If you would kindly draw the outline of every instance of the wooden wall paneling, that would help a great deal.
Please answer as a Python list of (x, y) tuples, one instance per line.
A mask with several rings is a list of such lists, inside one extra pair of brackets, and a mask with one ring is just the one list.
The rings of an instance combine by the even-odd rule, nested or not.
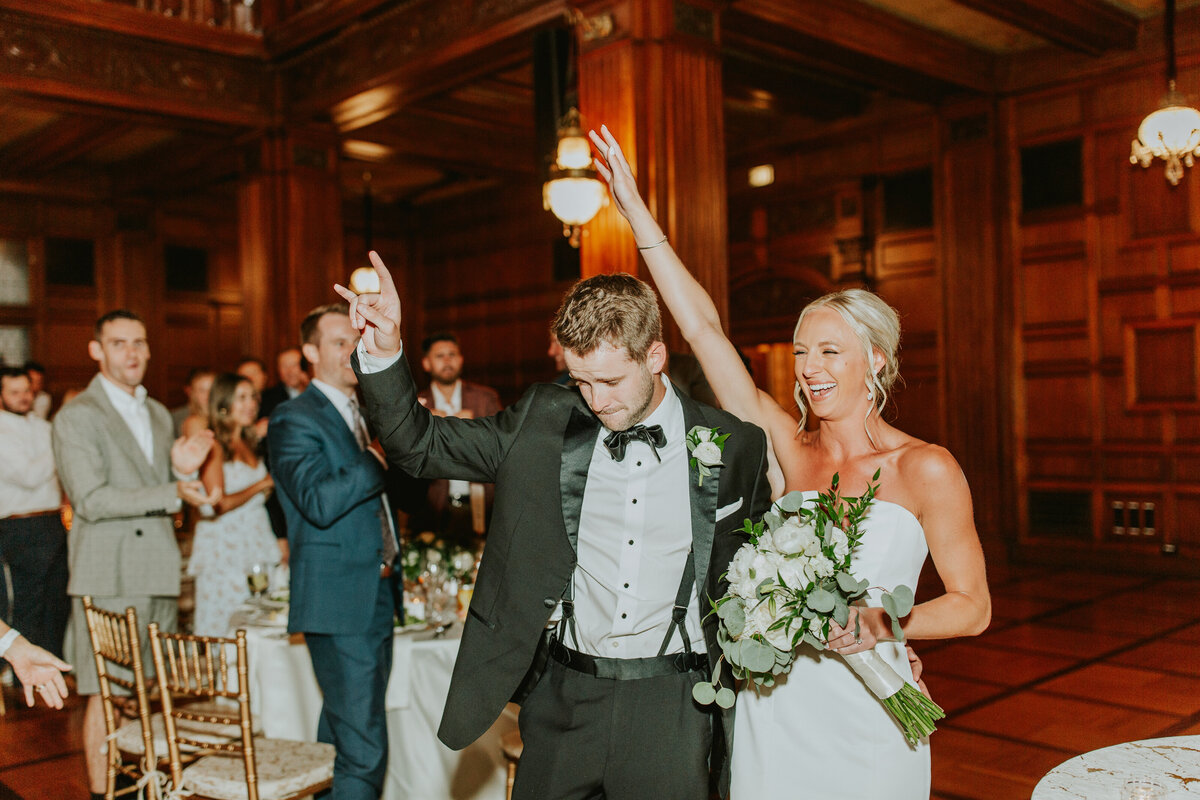
[(1099, 312), (1100, 354), (1103, 364), (1114, 363), (1120, 365), (1123, 373), (1124, 358), (1126, 350), (1126, 328), (1131, 324), (1153, 320), (1156, 316), (1156, 303), (1154, 290), (1143, 287), (1136, 287), (1126, 291), (1108, 291), (1101, 295)]
[(338, 300), (331, 284), (345, 280), (341, 191), (338, 179), (338, 152), (336, 135), (330, 128), (315, 126), (274, 131), (245, 145), (250, 159), (260, 167), (241, 178), (238, 191), (239, 242), (246, 321), (242, 349), (249, 354), (271, 354), (294, 343), (299, 323), (311, 308)]
[[(684, 263), (712, 296), (721, 317), (728, 325), (728, 253), (724, 126), (717, 4), (706, 1), (690, 3), (691, 15), (674, 15), (674, 4), (632, 0), (589, 5), (588, 13), (606, 11), (629, 22), (627, 28), (618, 25), (611, 39), (584, 48), (580, 55), (578, 88), (581, 110), (588, 126), (605, 122), (619, 139), (638, 175), (639, 189)], [(616, 271), (644, 273), (626, 224), (612, 205), (590, 223), (581, 251), (583, 276)], [(666, 338), (672, 350), (687, 351), (674, 323), (667, 324)]]
[(1003, 345), (1008, 296), (999, 263), (999, 212), (1004, 200), (996, 135), (996, 107), (986, 102), (951, 106), (942, 112), (939, 161), (934, 171), (935, 217), (939, 222), (938, 236), (943, 302), (943, 407), (948, 410), (944, 444), (957, 457), (973, 490), (976, 521), (986, 551), (996, 554), (1003, 549), (1009, 507), (998, 465), (1005, 463), (1004, 424), (1005, 381), (1001, 380), (1007, 358)]
[(1180, 556), (1194, 558), (1200, 555), (1200, 492), (1182, 492), (1177, 495), (1176, 501), (1177, 539)]
[(1131, 410), (1200, 409), (1200, 319), (1184, 320), (1180, 319), (1130, 323), (1125, 326), (1125, 374), (1127, 382), (1126, 403)]

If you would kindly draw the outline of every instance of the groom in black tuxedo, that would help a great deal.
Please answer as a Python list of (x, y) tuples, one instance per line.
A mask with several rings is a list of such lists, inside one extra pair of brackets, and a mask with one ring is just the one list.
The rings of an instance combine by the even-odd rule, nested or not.
[[(399, 299), (387, 269), (373, 252), (382, 293), (357, 297), (338, 286), (363, 337), (355, 358), (368, 412), (391, 461), (412, 475), (496, 483), (493, 517), (438, 737), (458, 750), (486, 732), (511, 698), (523, 704), (519, 719), (524, 746), (514, 798), (668, 798), (707, 800), (711, 768), (726, 788), (732, 713), (716, 713), (693, 702), (692, 687), (707, 679), (720, 654), (709, 599), (721, 595), (720, 576), (743, 539), (735, 534), (746, 517), (759, 517), (769, 507), (765, 439), (761, 429), (685, 397), (662, 374), (667, 359), (656, 296), (649, 286), (629, 275), (601, 275), (580, 282), (567, 294), (552, 326), (578, 390), (550, 384), (535, 385), (515, 404), (490, 418), (470, 420), (435, 417), (418, 403), (415, 384), (401, 352)], [(703, 481), (686, 445), (686, 434), (695, 427), (729, 433), (720, 462)]]

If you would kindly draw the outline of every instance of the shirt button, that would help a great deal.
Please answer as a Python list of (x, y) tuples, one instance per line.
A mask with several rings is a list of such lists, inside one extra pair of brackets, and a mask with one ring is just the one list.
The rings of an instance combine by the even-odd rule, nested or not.
[(626, 613), (622, 613), (621, 616), (622, 619), (626, 619), (627, 618), (627, 614)]
[(618, 648), (619, 646), (619, 642), (615, 641), (611, 644), (614, 648)]
[(551, 608), (555, 607), (556, 601), (552, 598), (548, 597), (543, 600), (545, 608)]
[(642, 464), (641, 460), (640, 462), (639, 460), (637, 463), (636, 461), (636, 466), (640, 467)]
[(637, 504), (638, 501), (635, 497), (632, 501), (633, 504)]
[(633, 545), (634, 544), (634, 540), (631, 539), (627, 541), (629, 545)]
[(624, 583), (623, 586), (624, 588), (628, 589), (629, 587), (629, 583)]

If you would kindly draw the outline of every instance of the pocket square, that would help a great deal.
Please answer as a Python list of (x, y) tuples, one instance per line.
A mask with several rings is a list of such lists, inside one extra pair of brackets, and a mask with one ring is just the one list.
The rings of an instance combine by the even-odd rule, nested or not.
[(739, 497), (736, 501), (717, 509), (715, 519), (718, 522), (740, 509), (743, 504), (743, 498)]

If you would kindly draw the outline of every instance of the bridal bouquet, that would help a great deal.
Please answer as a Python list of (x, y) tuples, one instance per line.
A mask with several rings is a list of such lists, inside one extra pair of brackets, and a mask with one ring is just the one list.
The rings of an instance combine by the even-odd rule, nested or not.
[[(790, 673), (795, 651), (803, 642), (824, 651), (832, 620), (844, 627), (848, 621), (850, 605), (866, 596), (869, 582), (856, 580), (850, 572), (851, 555), (862, 534), (859, 527), (878, 489), (878, 470), (864, 496), (850, 500), (840, 497), (836, 473), (829, 491), (806, 501), (801, 492), (792, 492), (779, 499), (759, 523), (747, 520), (743, 529), (751, 540), (738, 550), (726, 571), (730, 585), (727, 594), (712, 604), (719, 618), (718, 641), (735, 677), (762, 686), (773, 687), (776, 675)], [(935, 731), (935, 721), (944, 717), (944, 711), (903, 678), (872, 650), (842, 656), (900, 724), (910, 744)], [(898, 586), (882, 595), (881, 604), (890, 618), (896, 640), (904, 640), (898, 620), (912, 611), (913, 593), (909, 587)], [(697, 703), (732, 707), (735, 698), (731, 688), (721, 686), (719, 669), (715, 680), (695, 685), (693, 693)]]

